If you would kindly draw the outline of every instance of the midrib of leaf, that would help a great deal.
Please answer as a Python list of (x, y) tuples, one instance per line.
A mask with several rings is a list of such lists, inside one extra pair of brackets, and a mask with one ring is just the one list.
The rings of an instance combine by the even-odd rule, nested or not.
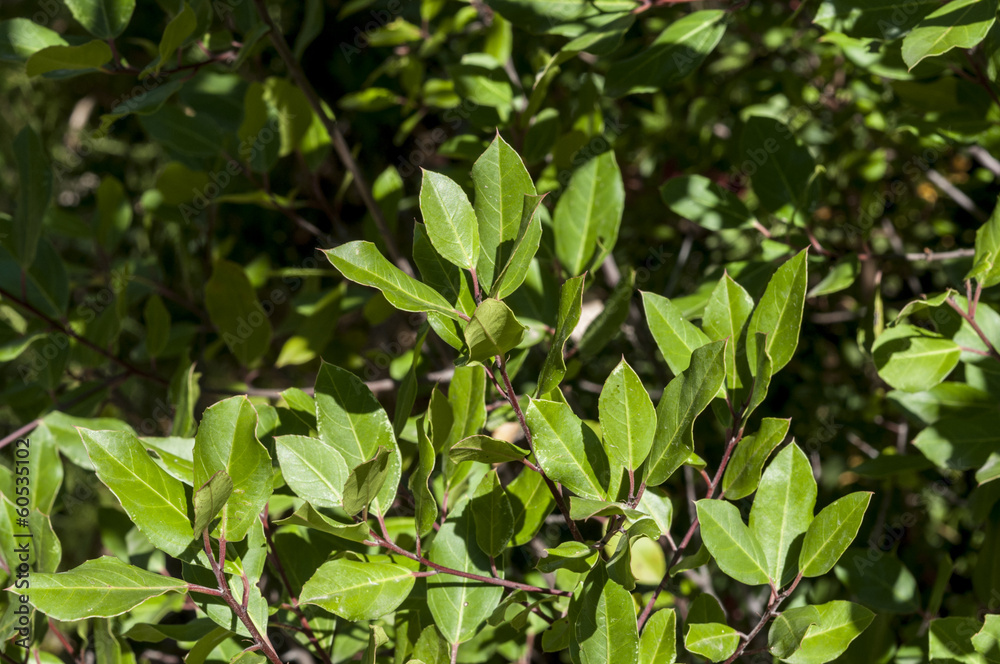
[(324, 474), (308, 460), (290, 447), (286, 446), (286, 449), (288, 449), (298, 458), (311, 470), (317, 475), (335, 496), (338, 492), (338, 491), (328, 480)]
[(474, 259), (466, 254), (465, 247), (461, 240), (456, 223), (451, 212), (445, 204), (441, 195), (436, 185), (433, 185), (432, 191), (437, 199), (440, 206), (444, 213), (455, 239), (456, 243), (461, 250), (462, 255), (466, 262), (474, 267), (475, 263)]
[[(327, 599), (344, 592), (371, 587), (371, 581), (374, 580), (379, 587), (378, 591), (380, 596), (384, 591), (384, 586), (392, 582), (399, 581), (411, 576), (411, 572), (407, 571), (394, 576), (388, 577), (369, 575), (368, 577), (369, 581), (347, 586), (338, 586), (337, 593), (325, 593), (309, 599)], [(377, 597), (368, 603), (374, 603)]]
[[(959, 25), (953, 24), (944, 29), (940, 34), (938, 38), (931, 43), (931, 46), (925, 49), (925, 58), (933, 50), (937, 47), (938, 44), (954, 30), (958, 28), (967, 28), (970, 26)], [(974, 2), (966, 6), (957, 21), (961, 21), (978, 3)]]
[[(790, 514), (787, 508), (791, 502), (790, 498), (792, 491), (792, 483), (790, 480), (785, 486), (785, 493), (782, 505), (779, 531), (778, 544), (775, 554), (775, 559), (772, 566), (774, 575), (772, 577), (776, 584), (780, 585), (782, 580), (782, 572), (783, 562), (781, 559), (782, 553), (785, 549), (785, 541), (788, 530), (787, 526), (790, 521)], [(792, 467), (788, 476), (791, 481), (791, 475), (794, 470), (794, 456), (792, 460)]]
[[(148, 487), (154, 494), (158, 496), (178, 514), (182, 516), (186, 522), (188, 516), (183, 513), (165, 496), (156, 489), (144, 479), (134, 472), (120, 460), (110, 454), (101, 445), (101, 448), (109, 458), (118, 464), (125, 472), (138, 480), (144, 485)], [(115, 493), (116, 497), (119, 494)]]
[[(669, 50), (676, 50), (684, 46), (684, 41), (701, 31), (706, 30), (716, 24), (717, 20), (702, 23), (693, 27), (690, 31), (673, 39), (668, 45)], [(654, 60), (658, 60), (667, 61), (667, 58), (662, 56), (659, 57), (655, 56), (655, 51), (647, 51), (643, 56), (643, 61)]]
[[(768, 577), (767, 570), (761, 567), (761, 562), (754, 553), (745, 549), (738, 539), (726, 529), (722, 525), (714, 515), (709, 515), (712, 520), (728, 538), (739, 551), (743, 552), (750, 561), (755, 565), (756, 569)], [(753, 535), (745, 525), (743, 525), (742, 532), (752, 537)], [(742, 523), (741, 520), (737, 527), (738, 529)]]
[[(362, 446), (358, 431), (355, 426), (354, 421), (350, 414), (345, 409), (341, 408), (345, 415), (352, 434), (353, 440), (358, 448), (360, 463), (367, 461), (365, 450)], [(336, 391), (336, 395), (343, 401), (344, 397), (338, 386), (336, 381), (331, 381), (332, 388)]]
[(593, 173), (588, 179), (590, 186), (589, 192), (587, 198), (587, 215), (584, 221), (583, 232), (577, 247), (576, 258), (574, 262), (574, 272), (578, 271), (583, 260), (583, 254), (588, 244), (586, 240), (590, 227), (593, 222), (593, 208), (596, 197), (597, 186), (596, 185), (597, 170), (596, 165)]
[(573, 453), (561, 435), (543, 410), (536, 407), (536, 409), (549, 426), (552, 431), (556, 432), (556, 438), (561, 443), (563, 448), (566, 452), (568, 458), (572, 460), (574, 464), (578, 468), (592, 488), (596, 491), (597, 495), (603, 495), (603, 490), (591, 480), (590, 474), (587, 473), (585, 468)]

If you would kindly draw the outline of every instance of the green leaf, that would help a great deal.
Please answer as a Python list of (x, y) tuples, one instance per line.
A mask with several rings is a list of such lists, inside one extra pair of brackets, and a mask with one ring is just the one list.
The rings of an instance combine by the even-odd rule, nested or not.
[(776, 617), (769, 630), (768, 637), (768, 648), (772, 655), (781, 659), (791, 656), (800, 646), (802, 641), (810, 627), (819, 624), (821, 616), (819, 610), (814, 606), (804, 606), (786, 610)]
[(536, 392), (536, 398), (546, 395), (560, 384), (566, 372), (564, 353), (565, 344), (579, 321), (582, 309), (582, 297), (586, 274), (566, 280), (561, 287), (560, 293), (557, 323), (548, 354), (540, 372)]
[(975, 253), (973, 259), (973, 266), (964, 279), (976, 279), (982, 286), (987, 288), (1000, 283), (1000, 198), (997, 203), (991, 216), (977, 231), (975, 243)]
[(388, 416), (370, 390), (359, 378), (349, 371), (325, 362), (321, 365), (315, 384), (315, 402), (318, 434), (320, 439), (332, 447), (342, 455), (349, 471), (374, 457), (378, 449), (385, 449), (388, 454), (388, 474), (381, 490), (375, 500), (376, 511), (384, 514), (394, 501), (401, 475), (401, 457)]
[(837, 577), (856, 595), (857, 599), (872, 609), (885, 613), (913, 613), (920, 609), (921, 594), (916, 579), (896, 555), (883, 552), (874, 547), (863, 549), (849, 549), (842, 558), (836, 568)]
[(217, 515), (221, 512), (233, 491), (233, 481), (225, 471), (219, 470), (211, 478), (194, 492), (193, 499), (195, 518), (193, 526), (193, 534), (196, 539), (206, 530)]
[(482, 551), (493, 557), (499, 556), (507, 547), (514, 532), (514, 519), (510, 501), (495, 471), (492, 470), (485, 475), (472, 495), (470, 507), (476, 523), (475, 531), (476, 541)]
[(978, 483), (982, 485), (1000, 478), (1000, 453), (996, 452), (992, 452), (980, 469), (976, 471), (975, 478)]
[(465, 338), (469, 351), (469, 360), (488, 363), (496, 356), (504, 356), (521, 342), (527, 328), (520, 323), (507, 305), (497, 299), (487, 298), (477, 307), (465, 330)]
[(509, 255), (506, 262), (495, 278), (494, 285), (490, 292), (500, 299), (504, 299), (515, 292), (522, 284), (529, 270), (531, 262), (538, 250), (542, 234), (541, 218), (538, 211), (544, 196), (524, 195), (520, 224), (510, 250), (500, 255)]
[(414, 497), (414, 516), (417, 533), (421, 538), (428, 535), (433, 529), (438, 517), (438, 506), (433, 493), (430, 489), (429, 482), (434, 469), (436, 458), (434, 447), (426, 432), (426, 419), (423, 415), (417, 422), (418, 450), (417, 465), (411, 473), (408, 485)]
[(649, 455), (656, 429), (656, 414), (652, 402), (641, 381), (623, 358), (606, 381), (599, 398), (599, 413), (605, 447), (610, 458), (632, 470), (637, 469)]
[(146, 350), (150, 357), (158, 357), (165, 348), (169, 340), (170, 326), (171, 322), (170, 315), (158, 294), (153, 294), (148, 298), (144, 307), (143, 315), (146, 329)]
[(825, 0), (818, 9), (813, 22), (829, 30), (841, 32), (852, 37), (885, 40), (894, 40), (905, 34), (927, 13), (940, 6), (938, 0)]
[(652, 614), (645, 624), (640, 638), (638, 660), (638, 664), (674, 664), (676, 660), (676, 637), (677, 633), (676, 622), (676, 614), (674, 609), (661, 609)]
[(17, 165), (19, 188), (13, 227), (13, 244), (15, 256), (23, 270), (34, 264), (38, 244), (42, 234), (42, 224), (52, 196), (52, 173), (48, 161), (45, 148), (38, 136), (30, 127), (25, 127), (17, 135), (13, 142), (14, 154)]
[(767, 348), (767, 335), (757, 331), (752, 337), (747, 336), (747, 348), (752, 343), (756, 351), (756, 365), (752, 370), (749, 393), (746, 398), (747, 406), (744, 410), (743, 417), (745, 422), (763, 401), (767, 394), (773, 372), (773, 364)]
[(817, 486), (809, 460), (794, 441), (782, 450), (772, 461), (763, 474), (750, 514), (749, 525), (751, 533), (760, 544), (767, 563), (766, 571), (779, 589), (795, 578), (803, 538), (812, 521), (817, 493)]
[(17, 17), (0, 22), (0, 61), (16, 63), (24, 62), (34, 53), (48, 46), (67, 45), (66, 41), (58, 33), (27, 18)]
[(77, 429), (99, 479), (113, 492), (136, 527), (158, 548), (174, 556), (180, 555), (193, 540), (191, 523), (188, 518), (188, 508), (183, 483), (169, 475), (152, 460), (143, 445), (132, 433), (124, 431), (93, 431)]
[(230, 350), (244, 366), (248, 366), (266, 353), (271, 342), (272, 330), (269, 318), (265, 313), (243, 268), (238, 264), (225, 260), (219, 260), (215, 265), (211, 277), (205, 285), (205, 305), (210, 318)]
[(708, 336), (685, 318), (678, 307), (668, 299), (657, 294), (641, 291), (647, 323), (656, 343), (672, 373), (676, 376), (688, 368), (693, 351), (711, 342)]
[(799, 559), (799, 571), (805, 577), (812, 577), (824, 575), (834, 566), (853, 541), (856, 536), (871, 498), (871, 492), (856, 492), (836, 500), (821, 511), (809, 525), (805, 535)]
[(373, 458), (358, 465), (350, 471), (344, 487), (343, 496), (343, 508), (351, 517), (366, 509), (379, 493), (390, 473), (389, 464), (389, 455), (384, 448), (379, 448)]
[(470, 303), (474, 304), (463, 274), (460, 268), (443, 259), (434, 248), (427, 235), (426, 226), (415, 221), (413, 233), (413, 257), (421, 277), (426, 284), (443, 296), (448, 301), (463, 307), (464, 298), (467, 297)]
[(722, 482), (723, 494), (731, 500), (738, 500), (755, 492), (760, 482), (761, 472), (765, 461), (786, 436), (790, 425), (790, 419), (763, 418), (757, 434), (744, 437), (738, 444), (726, 469)]
[(663, 483), (685, 462), (694, 450), (693, 433), (694, 421), (717, 395), (725, 380), (724, 353), (727, 342), (723, 340), (701, 346), (692, 354), (690, 366), (668, 384), (663, 393), (656, 410), (657, 422), (656, 434), (646, 468), (646, 483), (650, 486), (657, 486)]
[(380, 290), (391, 304), (401, 310), (413, 312), (435, 312), (454, 320), (460, 320), (460, 316), (442, 295), (432, 288), (411, 277), (385, 259), (372, 242), (352, 241), (324, 252), (332, 264), (348, 279)]
[(411, 569), (394, 564), (379, 562), (363, 562), (342, 558), (323, 563), (303, 586), (299, 601), (304, 604), (314, 604), (348, 621), (375, 620), (396, 610), (409, 595), (416, 581)]
[(723, 572), (740, 582), (749, 585), (764, 585), (769, 583), (767, 568), (767, 560), (761, 545), (750, 530), (743, 522), (737, 507), (731, 503), (723, 500), (701, 500), (696, 503), (698, 517), (701, 524), (703, 538), (705, 545)]
[(515, 524), (515, 532), (512, 542), (514, 546), (520, 546), (533, 539), (555, 506), (555, 501), (541, 474), (533, 472), (521, 472), (507, 487), (508, 494), (511, 500)]
[(126, 29), (135, 8), (135, 0), (64, 0), (67, 6), (75, 19), (81, 23), (91, 34), (101, 39), (112, 39), (119, 36)]
[(38, 51), (29, 57), (26, 64), (26, 72), (29, 77), (39, 76), (50, 72), (61, 71), (88, 70), (100, 68), (112, 59), (112, 53), (106, 42), (98, 40), (94, 40), (77, 46), (65, 46), (61, 45), (49, 46)]
[(986, 614), (984, 625), (976, 635), (972, 637), (972, 642), (977, 652), (984, 655), (985, 659), (988, 664), (994, 664), (1000, 661), (1000, 615), (996, 614)]
[(823, 664), (837, 658), (847, 649), (851, 642), (865, 630), (874, 618), (874, 614), (862, 606), (845, 601), (835, 601), (815, 607), (819, 614), (819, 623), (810, 627), (801, 642), (799, 649), (783, 660), (790, 664)]
[[(520, 244), (517, 238), (524, 238), (524, 208), (527, 202), (526, 196), (534, 196), (536, 191), (530, 176), (518, 154), (497, 134), (495, 139), (477, 160), (470, 171), (475, 188), (475, 215), (477, 219), (481, 247), (477, 265), (477, 273), (482, 288), (487, 292), (494, 293), (493, 283), (500, 284), (500, 278), (495, 279), (513, 255), (511, 248)], [(529, 223), (533, 216), (533, 208), (526, 218)], [(498, 293), (497, 297), (502, 299), (505, 295)]]
[(894, 388), (909, 392), (918, 392), (930, 389), (945, 379), (957, 365), (962, 351), (955, 342), (935, 332), (907, 324), (900, 324), (886, 330), (875, 342), (872, 348), (872, 355), (880, 377)]
[(153, 73), (159, 73), (164, 63), (168, 62), (179, 48), (197, 27), (197, 17), (187, 2), (183, 2), (181, 11), (167, 24), (159, 44), (159, 58), (153, 69)]
[(726, 30), (726, 12), (722, 10), (706, 10), (693, 12), (671, 23), (654, 41), (637, 55), (613, 64), (607, 73), (606, 95), (617, 97), (636, 92), (652, 92), (674, 85), (693, 73), (716, 47)]
[(94, 617), (111, 617), (126, 613), (145, 601), (171, 591), (185, 591), (188, 584), (184, 581), (156, 574), (127, 564), (113, 557), (106, 556), (90, 560), (71, 570), (57, 574), (32, 572), (30, 579), (30, 601), (39, 611), (56, 620), (74, 621)]
[(600, 561), (588, 574), (579, 595), (573, 601), (579, 603), (575, 621), (571, 618), (573, 625), (571, 640), (578, 650), (580, 664), (635, 664), (638, 660), (639, 638), (635, 614), (635, 605), (629, 592), (610, 579), (604, 564)]
[(194, 451), (194, 486), (203, 486), (217, 471), (225, 471), (233, 481), (233, 493), (223, 509), (219, 531), (230, 543), (242, 540), (264, 507), (271, 494), (272, 463), (267, 451), (256, 437), (257, 413), (247, 396), (237, 396), (222, 401), (205, 410), (195, 438)]
[(305, 503), (291, 515), (274, 523), (281, 525), (298, 525), (313, 529), (355, 542), (365, 542), (371, 533), (367, 523), (363, 522), (357, 523), (342, 523), (334, 520), (318, 512), (308, 503)]
[(484, 435), (473, 435), (454, 444), (449, 451), (449, 455), (452, 461), (456, 463), (467, 461), (475, 461), (488, 464), (511, 462), (517, 462), (523, 459), (528, 455), (528, 451), (506, 441), (497, 439)]
[(634, 520), (645, 516), (640, 512), (630, 508), (621, 503), (585, 498), (574, 495), (570, 500), (570, 505), (569, 509), (571, 518), (576, 521), (582, 521), (597, 516), (608, 516), (617, 515), (626, 516)]
[(659, 190), (664, 203), (676, 214), (697, 224), (708, 230), (715, 231), (740, 228), (751, 224), (754, 218), (745, 205), (736, 195), (706, 177), (699, 175), (687, 175), (669, 179)]
[(624, 209), (624, 183), (613, 152), (608, 151), (590, 160), (574, 172), (568, 185), (556, 205), (553, 220), (556, 255), (569, 276), (576, 276), (600, 264), (615, 244)]
[(726, 349), (725, 365), (726, 363), (727, 386), (732, 390), (741, 386), (737, 369), (737, 348), (744, 327), (754, 308), (753, 301), (747, 292), (725, 272), (710, 296), (703, 316), (702, 327), (712, 341), (729, 339)]
[(542, 573), (551, 573), (558, 569), (566, 569), (573, 572), (586, 573), (592, 569), (600, 554), (597, 550), (582, 542), (572, 541), (566, 541), (553, 548), (545, 549), (545, 556), (538, 558), (537, 567)]
[(564, 485), (580, 496), (597, 500), (605, 499), (610, 479), (608, 463), (602, 445), (590, 428), (575, 415), (567, 403), (531, 399), (525, 412), (527, 423), (532, 434), (534, 449), (539, 464), (549, 478)]
[(689, 651), (702, 656), (713, 662), (720, 662), (730, 657), (736, 650), (740, 641), (739, 633), (733, 628), (721, 623), (697, 623), (687, 625), (685, 636), (685, 646)]
[(910, 71), (925, 58), (940, 55), (956, 48), (970, 49), (978, 45), (985, 37), (996, 20), (998, 5), (997, 0), (953, 0), (924, 17), (904, 38), (902, 44), (902, 57)]
[[(470, 640), (479, 633), (480, 627), (498, 605), (503, 594), (503, 587), (496, 586), (443, 574), (429, 577), (427, 584), (427, 604), (438, 628), (449, 643), (459, 643)], [(467, 502), (456, 512), (452, 512), (435, 536), (429, 559), (434, 563), (464, 572), (486, 576), (491, 574), (489, 559), (479, 548), (468, 545), (475, 537), (474, 518)]]
[[(757, 332), (767, 334), (765, 349), (771, 360), (770, 375), (777, 372), (789, 362), (798, 344), (807, 285), (807, 248), (785, 263), (773, 275), (747, 326), (747, 341), (754, 339)], [(756, 344), (747, 343), (747, 356), (750, 367), (757, 367), (758, 357)]]
[(762, 208), (782, 218), (798, 225), (804, 224), (815, 195), (813, 176), (816, 169), (816, 163), (808, 149), (798, 142), (791, 130), (783, 123), (771, 117), (752, 116), (748, 119), (744, 128), (740, 150), (744, 170), (752, 174), (751, 181)]
[[(190, 116), (177, 105), (165, 105), (151, 114), (139, 114), (138, 119), (143, 129), (156, 141), (162, 144), (170, 150), (184, 156), (199, 157), (213, 157), (219, 154), (222, 147), (224, 133), (206, 113)], [(197, 188), (188, 190), (189, 200), (210, 190), (210, 180), (206, 174), (201, 174), (202, 179)], [(255, 134), (251, 143), (259, 139)]]
[(349, 472), (346, 462), (338, 450), (319, 439), (296, 435), (275, 436), (276, 455), (282, 472), (282, 477), (296, 495), (316, 506), (330, 508), (340, 507), (342, 503), (343, 491)]
[(938, 466), (955, 470), (964, 470), (981, 467), (1000, 444), (1000, 431), (996, 425), (997, 416), (994, 410), (971, 416), (946, 418), (923, 430), (914, 438), (913, 443), (924, 455)]
[(430, 241), (439, 254), (451, 263), (464, 269), (475, 270), (480, 251), (479, 229), (476, 215), (463, 189), (447, 176), (422, 169), (422, 181), (419, 199), (421, 212)]
[(857, 254), (850, 254), (836, 262), (824, 278), (807, 293), (809, 298), (832, 294), (842, 291), (852, 285), (860, 274), (860, 263)]

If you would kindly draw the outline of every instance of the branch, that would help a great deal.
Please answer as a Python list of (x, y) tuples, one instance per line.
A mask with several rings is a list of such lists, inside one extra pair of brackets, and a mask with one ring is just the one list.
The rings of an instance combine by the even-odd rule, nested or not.
[(246, 605), (242, 604), (233, 596), (222, 567), (224, 563), (226, 542), (222, 537), (219, 541), (219, 559), (223, 563), (217, 562), (212, 549), (208, 529), (203, 531), (204, 548), (218, 583), (221, 597), (245, 626), (251, 635), (256, 646), (265, 654), (272, 664), (283, 664), (266, 634), (262, 634), (249, 615)]
[(735, 652), (730, 658), (726, 660), (725, 664), (731, 664), (737, 660), (743, 653), (756, 636), (760, 633), (769, 621), (777, 614), (779, 606), (789, 597), (796, 588), (802, 578), (802, 574), (800, 572), (788, 589), (772, 597), (767, 608), (756, 625), (743, 639), (741, 643)]
[[(479, 581), (486, 584), (505, 587), (518, 590), (570, 597), (572, 593), (562, 590), (539, 587), (500, 578), (495, 578), (466, 572), (437, 564), (424, 557), (408, 551), (400, 547), (388, 538), (387, 532), (382, 537), (373, 531), (371, 534), (377, 545), (416, 561), (439, 572), (471, 580)], [(384, 524), (380, 516), (380, 522)]]
[(265, 511), (260, 517), (262, 522), (268, 549), (267, 555), (276, 571), (289, 596), (291, 603), (291, 610), (299, 619), (302, 626), (301, 630), (307, 637), (310, 643), (325, 664), (332, 664), (330, 657), (321, 645), (299, 604), (298, 599), (292, 593), (292, 588), (274, 544), (268, 521), (268, 510), (265, 506)]
[(75, 339), (85, 346), (126, 370), (127, 372), (150, 380), (162, 386), (169, 386), (169, 381), (135, 366), (125, 360), (118, 357), (78, 334), (70, 328), (44, 313), (25, 300), (0, 287), (0, 295), (16, 304), (23, 309), (69, 336)]
[[(949, 296), (946, 301), (972, 328), (987, 347), (988, 355), (996, 360), (1000, 361), (1000, 353), (985, 334), (976, 321), (973, 315), (963, 310), (955, 301), (953, 297)], [(974, 307), (972, 300), (970, 298), (969, 303), (970, 308)]]
[[(129, 373), (124, 373), (116, 376), (104, 383), (97, 385), (90, 389), (68, 400), (55, 404), (50, 412), (67, 409), (84, 401), (99, 392), (105, 389), (113, 389), (129, 377)], [(16, 430), (7, 436), (0, 440), (0, 449), (37, 428), (44, 417), (39, 417)]]
[[(534, 453), (533, 439), (522, 410), (518, 402), (507, 372), (505, 360), (502, 355), (498, 355), (496, 359), (507, 391), (501, 391), (515, 411), (530, 450)], [(573, 537), (578, 541), (583, 542), (584, 540), (575, 523), (571, 518), (560, 489), (539, 466), (539, 471), (546, 483)]]
[[(695, 517), (681, 542), (673, 551), (673, 555), (667, 567), (667, 571), (644, 608), (638, 619), (638, 626), (641, 630), (651, 613), (660, 593), (665, 589), (669, 582), (670, 576), (670, 569), (675, 566), (682, 556), (685, 549), (690, 542), (699, 526), (699, 519)], [(714, 477), (709, 485), (705, 499), (713, 498), (733, 452), (736, 446), (742, 438), (743, 430), (741, 424), (742, 410), (735, 418), (730, 439), (722, 459)]]
[(370, 189), (346, 142), (335, 121), (327, 113), (318, 95), (296, 60), (285, 39), (282, 32), (272, 19), (267, 9), (265, 0), (253, 0), (260, 19), (270, 28), (269, 36), (279, 55), (284, 62), (293, 80), (306, 96), (309, 103), (329, 134), (339, 159), (351, 174), (356, 188), (384, 240), (387, 249), (397, 266), (412, 277), (414, 272), (409, 262), (400, 252), (383, 214), (373, 197)]

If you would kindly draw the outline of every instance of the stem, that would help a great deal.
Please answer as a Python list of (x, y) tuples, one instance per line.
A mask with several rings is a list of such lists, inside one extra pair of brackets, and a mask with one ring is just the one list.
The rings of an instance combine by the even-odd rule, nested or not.
[(220, 595), (234, 613), (246, 627), (254, 641), (255, 645), (259, 647), (272, 664), (282, 664), (281, 660), (267, 636), (261, 633), (250, 617), (246, 607), (235, 599), (226, 580), (222, 566), (224, 563), (225, 539), (220, 538), (219, 543), (220, 552), (219, 557), (222, 563), (217, 562), (212, 550), (208, 529), (203, 531), (204, 548), (219, 585)]
[(470, 272), (472, 280), (474, 292), (474, 297), (477, 304), (482, 303), (482, 299), (477, 273), (474, 268), (470, 268)]
[(414, 277), (414, 271), (408, 260), (401, 254), (390, 231), (384, 215), (375, 200), (363, 175), (335, 121), (327, 113), (318, 95), (296, 60), (285, 39), (282, 32), (272, 19), (267, 9), (265, 0), (253, 0), (260, 19), (270, 28), (269, 36), (279, 55), (288, 69), (291, 77), (306, 96), (307, 100), (331, 137), (334, 148), (341, 162), (351, 174), (356, 188), (384, 240), (387, 250), (397, 266), (409, 275)]
[(802, 579), (802, 575), (800, 572), (789, 588), (779, 594), (775, 594), (772, 587), (772, 596), (767, 608), (757, 624), (754, 627), (743, 639), (737, 649), (731, 657), (725, 661), (725, 664), (731, 664), (739, 658), (757, 635), (761, 632), (766, 625), (778, 612), (779, 607), (792, 593)]
[(299, 618), (303, 632), (318, 655), (325, 664), (332, 664), (330, 657), (322, 647), (299, 604), (297, 598), (292, 594), (291, 585), (275, 547), (268, 522), (267, 507), (265, 507), (265, 512), (260, 517), (262, 522), (268, 549), (268, 558), (277, 572), (282, 583), (288, 593), (291, 603), (291, 611)]
[[(973, 329), (986, 346), (990, 357), (1000, 361), (1000, 353), (984, 333), (972, 315), (962, 309), (955, 301), (953, 297), (949, 297), (946, 301)], [(970, 307), (972, 306), (970, 299)]]
[[(496, 359), (506, 388), (505, 396), (515, 411), (530, 450), (534, 453), (533, 439), (522, 410), (518, 402), (507, 372), (505, 360), (502, 355), (498, 355)], [(539, 466), (540, 472), (554, 498), (571, 533), (577, 541), (583, 542), (584, 540), (575, 523), (571, 518), (562, 494), (557, 485), (545, 473)]]
[[(53, 411), (64, 410), (84, 401), (99, 392), (105, 389), (112, 389), (124, 381), (129, 377), (129, 373), (123, 373), (112, 378), (106, 382), (96, 386), (68, 400), (55, 404), (52, 409)], [(0, 440), (0, 449), (21, 437), (29, 433), (39, 426), (43, 418), (40, 417), (19, 428), (7, 436)]]
[(379, 546), (419, 562), (439, 572), (471, 580), (479, 581), (491, 585), (501, 586), (517, 590), (563, 596), (573, 596), (570, 592), (554, 589), (544, 588), (507, 580), (502, 578), (494, 578), (461, 571), (443, 566), (403, 549), (390, 540), (373, 532), (371, 534)]
[[(669, 582), (670, 576), (670, 569), (677, 564), (694, 535), (699, 525), (699, 519), (695, 517), (681, 542), (673, 551), (673, 555), (667, 567), (667, 571), (644, 608), (638, 619), (638, 626), (641, 630), (651, 613), (660, 593), (665, 589)], [(730, 439), (719, 466), (714, 477), (709, 485), (705, 499), (713, 498), (734, 450), (736, 446), (742, 438), (743, 432), (740, 420), (742, 416), (742, 410), (737, 416), (732, 430), (737, 432), (730, 434)]]

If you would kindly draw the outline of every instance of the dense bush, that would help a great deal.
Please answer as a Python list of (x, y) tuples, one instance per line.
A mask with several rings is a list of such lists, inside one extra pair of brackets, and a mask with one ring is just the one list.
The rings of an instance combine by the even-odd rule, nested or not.
[(128, 664), (309, 662), (661, 664), (673, 662), (1000, 662), (1000, 188), (1000, 31), (997, 0), (793, 0), (769, 3), (666, 0), (299, 0), (5, 0), (0, 14), (0, 177), (0, 346), (4, 463), (0, 468), (0, 653), (4, 662)]

